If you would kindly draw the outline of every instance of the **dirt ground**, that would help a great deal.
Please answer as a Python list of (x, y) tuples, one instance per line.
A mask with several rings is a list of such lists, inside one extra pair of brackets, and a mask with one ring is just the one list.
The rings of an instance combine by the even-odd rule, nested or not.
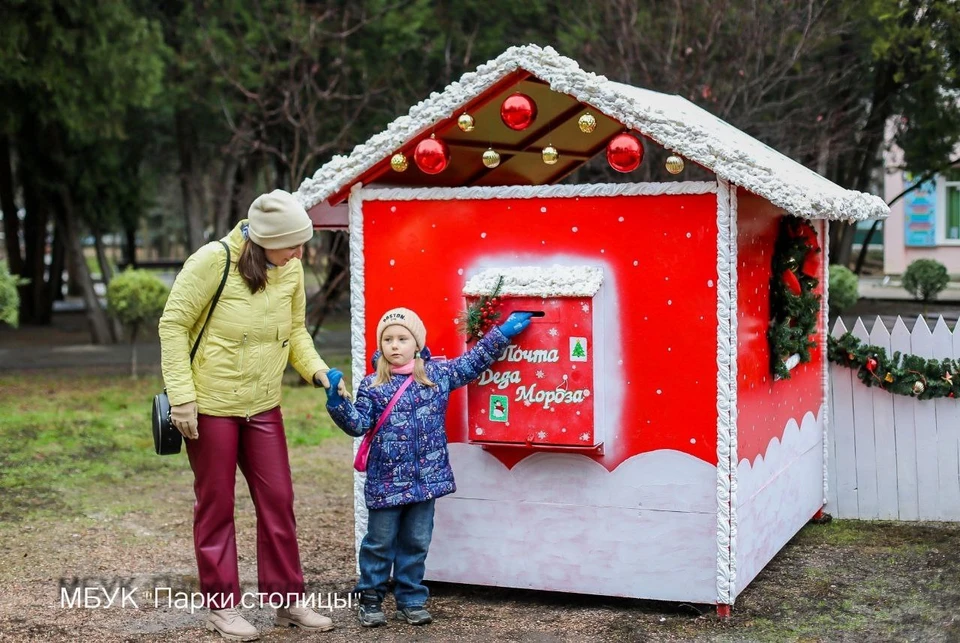
[[(319, 634), (273, 628), (271, 608), (245, 610), (266, 641), (487, 641), (960, 641), (960, 525), (863, 523), (836, 521), (828, 525), (808, 525), (738, 598), (732, 618), (720, 622), (710, 606), (675, 604), (612, 598), (432, 583), (434, 624), (419, 629), (393, 621), (386, 627), (366, 631), (356, 623), (352, 609), (332, 611), (336, 631)], [(158, 484), (140, 480), (134, 485), (151, 510), (99, 515), (93, 513), (66, 520), (7, 521), (0, 526), (0, 641), (216, 641), (220, 638), (202, 629), (202, 614), (155, 605), (141, 593), (151, 587), (172, 587), (176, 592), (197, 590), (191, 538), (191, 473), (181, 467), (181, 473)], [(355, 581), (349, 440), (292, 450), (301, 553), (309, 592), (346, 594)], [(133, 606), (93, 609), (61, 606), (60, 585), (76, 577), (91, 587), (137, 587)], [(255, 529), (252, 506), (241, 479), (237, 488), (237, 528), (243, 590), (255, 592)]]
[[(260, 629), (262, 641), (593, 641), (845, 642), (876, 641), (960, 641), (960, 524), (835, 521), (827, 525), (807, 525), (738, 597), (731, 619), (718, 620), (711, 606), (432, 583), (430, 607), (436, 621), (419, 629), (392, 620), (388, 627), (366, 630), (357, 625), (353, 609), (330, 612), (337, 629), (316, 634), (274, 628), (272, 608), (245, 610), (245, 615)], [(192, 476), (180, 461), (164, 476), (148, 471), (125, 484), (97, 491), (120, 500), (132, 495), (129, 511), (69, 511), (67, 519), (37, 518), (0, 520), (0, 642), (147, 641), (218, 642), (220, 637), (202, 629), (202, 614), (179, 608), (157, 607), (142, 593), (154, 587), (171, 587), (176, 591), (197, 591), (197, 581), (192, 539)], [(347, 594), (355, 582), (351, 453), (348, 438), (291, 448), (300, 548), (308, 592)], [(254, 511), (241, 477), (237, 487), (237, 530), (243, 591), (256, 592)], [(87, 588), (137, 588), (134, 606), (87, 609), (61, 605), (61, 585), (81, 579)], [(70, 329), (23, 333), (30, 341), (51, 342), (75, 334)], [(81, 386), (85, 375), (78, 371), (77, 386)]]

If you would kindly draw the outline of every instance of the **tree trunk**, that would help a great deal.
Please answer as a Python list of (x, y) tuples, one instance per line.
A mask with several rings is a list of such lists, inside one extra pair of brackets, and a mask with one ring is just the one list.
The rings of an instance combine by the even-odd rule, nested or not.
[(847, 222), (836, 222), (831, 225), (831, 237), (830, 262), (837, 265), (848, 266), (852, 255), (852, 247), (856, 229), (856, 224)]
[(24, 263), (19, 240), (20, 224), (19, 226), (18, 210), (16, 206), (14, 181), (11, 157), (11, 143), (9, 137), (0, 134), (0, 209), (3, 213), (5, 242), (8, 267), (11, 274), (18, 275), (22, 273)]
[(233, 201), (234, 215), (234, 220), (237, 221), (246, 218), (249, 207), (258, 194), (259, 178), (259, 169), (258, 164), (254, 161), (249, 161), (239, 169), (237, 185), (234, 186), (237, 193), (236, 199)]
[(51, 256), (49, 279), (48, 280), (47, 297), (50, 303), (51, 315), (52, 313), (53, 302), (58, 301), (62, 299), (63, 275), (65, 260), (65, 251), (64, 236), (62, 231), (59, 226), (55, 226)]
[(101, 272), (101, 276), (104, 286), (108, 286), (112, 276), (112, 271), (105, 250), (102, 238), (102, 233), (98, 230), (94, 230), (94, 236), (95, 250)]
[(80, 234), (78, 230), (70, 195), (65, 189), (61, 189), (60, 207), (56, 208), (57, 220), (63, 233), (69, 272), (75, 276), (81, 288), (81, 292), (85, 305), (85, 311), (90, 327), (92, 343), (100, 345), (114, 342), (111, 326), (105, 313), (100, 305), (88, 267), (84, 258)]
[(229, 232), (234, 203), (237, 197), (236, 191), (237, 179), (239, 171), (239, 161), (234, 157), (229, 157), (224, 162), (218, 192), (222, 195), (216, 206), (216, 213), (214, 225), (214, 237), (219, 240)]
[(127, 227), (125, 231), (124, 260), (125, 264), (132, 268), (137, 268), (136, 257), (136, 227)]
[(20, 322), (24, 323), (45, 325), (49, 323), (52, 315), (52, 299), (48, 298), (45, 261), (48, 218), (47, 205), (42, 199), (35, 183), (36, 178), (31, 171), (21, 172), (21, 181), (26, 214), (23, 227), (24, 237), (24, 263), (21, 275), (29, 281), (20, 288), (21, 305)]
[(318, 292), (311, 300), (313, 310), (312, 319), (313, 325), (312, 336), (316, 337), (326, 316), (339, 301), (349, 286), (349, 241), (346, 233), (339, 231), (329, 233), (327, 237), (328, 241), (321, 244), (327, 254), (327, 266), (326, 277)]
[(201, 214), (196, 206), (193, 185), (195, 168), (194, 163), (194, 149), (195, 137), (186, 114), (178, 111), (175, 117), (175, 124), (178, 152), (180, 164), (179, 173), (179, 179), (186, 234), (187, 254), (191, 254), (203, 244), (203, 222)]

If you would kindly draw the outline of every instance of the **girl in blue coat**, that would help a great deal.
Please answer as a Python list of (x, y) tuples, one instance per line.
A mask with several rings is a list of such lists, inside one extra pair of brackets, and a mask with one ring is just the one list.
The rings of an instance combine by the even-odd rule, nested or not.
[(432, 622), (432, 616), (423, 608), (429, 593), (423, 582), (426, 558), (432, 536), (435, 499), (456, 491), (448, 456), (445, 417), (450, 392), (474, 380), (498, 358), (513, 337), (529, 325), (530, 313), (512, 313), (503, 325), (491, 329), (472, 349), (459, 358), (446, 361), (430, 361), (422, 357), (427, 331), (421, 319), (411, 309), (395, 308), (382, 315), (377, 328), (379, 357), (375, 356), (376, 371), (361, 380), (354, 404), (339, 394), (337, 387), (343, 375), (336, 369), (330, 369), (327, 409), (337, 426), (355, 438), (374, 428), (396, 392), (412, 377), (372, 441), (367, 464), (365, 494), (369, 523), (359, 551), (360, 579), (355, 591), (362, 595), (358, 618), (364, 627), (383, 625), (387, 621), (381, 607), (391, 570), (395, 581), (396, 617), (416, 626)]

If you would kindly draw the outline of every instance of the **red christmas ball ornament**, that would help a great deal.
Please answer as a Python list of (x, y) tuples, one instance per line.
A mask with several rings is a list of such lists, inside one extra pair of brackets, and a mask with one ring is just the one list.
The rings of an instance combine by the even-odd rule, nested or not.
[(636, 137), (626, 133), (621, 133), (614, 137), (607, 145), (606, 153), (608, 162), (612, 168), (622, 173), (630, 172), (637, 168), (642, 161), (644, 152), (642, 145)]
[(790, 270), (785, 270), (782, 275), (782, 280), (786, 286), (793, 294), (797, 296), (801, 295), (802, 291), (801, 285), (796, 275)]
[(537, 107), (535, 102), (528, 96), (521, 93), (517, 93), (510, 96), (503, 101), (500, 111), (501, 118), (504, 124), (511, 129), (516, 131), (520, 131), (525, 129), (533, 123), (537, 115)]
[(878, 362), (875, 358), (871, 357), (866, 361), (866, 366), (867, 370), (871, 373), (875, 373), (878, 366)]
[(441, 172), (447, 167), (449, 160), (449, 150), (446, 144), (442, 141), (432, 137), (419, 142), (416, 147), (414, 153), (414, 160), (420, 170), (427, 174), (436, 174)]

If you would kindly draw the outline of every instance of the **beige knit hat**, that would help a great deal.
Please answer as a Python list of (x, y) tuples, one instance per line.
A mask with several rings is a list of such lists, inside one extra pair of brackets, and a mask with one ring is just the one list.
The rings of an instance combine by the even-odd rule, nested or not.
[(423, 349), (425, 345), (426, 331), (425, 325), (419, 316), (411, 310), (406, 308), (395, 308), (386, 312), (381, 318), (378, 324), (377, 331), (377, 343), (379, 348), (384, 330), (389, 326), (394, 325), (398, 325), (407, 329), (411, 334), (417, 344), (417, 349)]
[(293, 195), (283, 190), (277, 189), (268, 194), (264, 194), (255, 199), (248, 210), (248, 231), (249, 239), (265, 249), (283, 249), (296, 247), (309, 241), (313, 235), (313, 225), (304, 208)]

